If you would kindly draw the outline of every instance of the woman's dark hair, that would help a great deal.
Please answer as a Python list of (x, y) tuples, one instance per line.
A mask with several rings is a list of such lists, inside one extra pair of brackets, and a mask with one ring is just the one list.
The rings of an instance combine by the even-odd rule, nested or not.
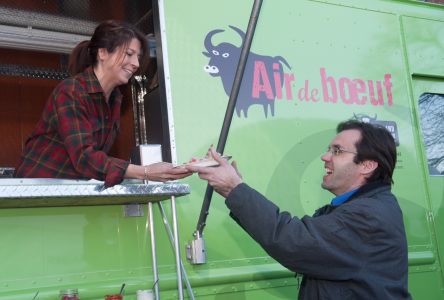
[(356, 144), (357, 154), (354, 158), (354, 163), (359, 163), (369, 159), (377, 162), (378, 166), (367, 180), (367, 182), (380, 181), (391, 184), (394, 182), (392, 178), (397, 158), (396, 145), (393, 137), (389, 131), (384, 127), (355, 120), (348, 120), (337, 125), (337, 134), (345, 130), (350, 130), (354, 129), (360, 131), (361, 135), (361, 139)]
[(149, 61), (149, 52), (146, 38), (138, 29), (127, 23), (121, 23), (110, 20), (102, 23), (97, 26), (90, 40), (81, 42), (73, 49), (69, 58), (68, 67), (68, 71), (70, 75), (74, 75), (83, 71), (87, 67), (97, 65), (97, 56), (99, 48), (104, 48), (111, 53), (121, 46), (127, 47), (133, 38), (135, 38), (139, 40), (141, 44), (141, 53), (139, 73), (143, 73)]

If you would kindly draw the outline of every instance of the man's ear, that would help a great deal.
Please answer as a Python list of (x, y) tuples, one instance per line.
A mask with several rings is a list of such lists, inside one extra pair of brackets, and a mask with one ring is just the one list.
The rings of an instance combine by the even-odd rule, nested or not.
[(365, 160), (360, 163), (361, 167), (361, 173), (367, 177), (367, 175), (371, 175), (376, 168), (378, 167), (378, 162), (371, 160)]

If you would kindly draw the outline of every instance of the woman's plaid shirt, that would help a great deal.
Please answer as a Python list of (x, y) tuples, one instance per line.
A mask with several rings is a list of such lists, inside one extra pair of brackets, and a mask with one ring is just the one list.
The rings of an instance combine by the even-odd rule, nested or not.
[(82, 73), (78, 74), (74, 77), (63, 80), (54, 90), (47, 102), (41, 117), (32, 134), (27, 140), (23, 152), (15, 169), (15, 177), (50, 178), (92, 179), (104, 181), (106, 186), (112, 186), (121, 182), (129, 162), (106, 155), (111, 147), (119, 130), (120, 124), (120, 113), (122, 96), (117, 87), (112, 93), (107, 104), (100, 84), (93, 71), (91, 66)]

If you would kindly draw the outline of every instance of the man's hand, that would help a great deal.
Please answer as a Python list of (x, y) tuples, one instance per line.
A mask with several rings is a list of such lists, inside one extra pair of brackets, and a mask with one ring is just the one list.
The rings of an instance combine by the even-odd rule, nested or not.
[(231, 165), (224, 159), (212, 148), (210, 148), (209, 153), (220, 165), (216, 167), (206, 167), (186, 166), (187, 170), (191, 172), (197, 172), (200, 178), (207, 181), (214, 189), (217, 192), (221, 195), (226, 198), (231, 191), (233, 189), (242, 182), (242, 177), (238, 171), (237, 166), (234, 160)]

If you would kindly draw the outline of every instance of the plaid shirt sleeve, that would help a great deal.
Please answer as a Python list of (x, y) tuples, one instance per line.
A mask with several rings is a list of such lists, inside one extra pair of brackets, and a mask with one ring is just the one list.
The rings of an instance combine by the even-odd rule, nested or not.
[(113, 143), (119, 128), (121, 96), (114, 100), (113, 109), (107, 104), (102, 93), (92, 93), (87, 91), (78, 81), (74, 80), (73, 84), (68, 84), (62, 85), (58, 93), (55, 93), (53, 99), (55, 115), (58, 123), (58, 132), (64, 144), (70, 160), (75, 170), (83, 176), (87, 178), (92, 178), (104, 181), (106, 187), (112, 186), (121, 182), (129, 162), (124, 160), (108, 157), (107, 152)]

